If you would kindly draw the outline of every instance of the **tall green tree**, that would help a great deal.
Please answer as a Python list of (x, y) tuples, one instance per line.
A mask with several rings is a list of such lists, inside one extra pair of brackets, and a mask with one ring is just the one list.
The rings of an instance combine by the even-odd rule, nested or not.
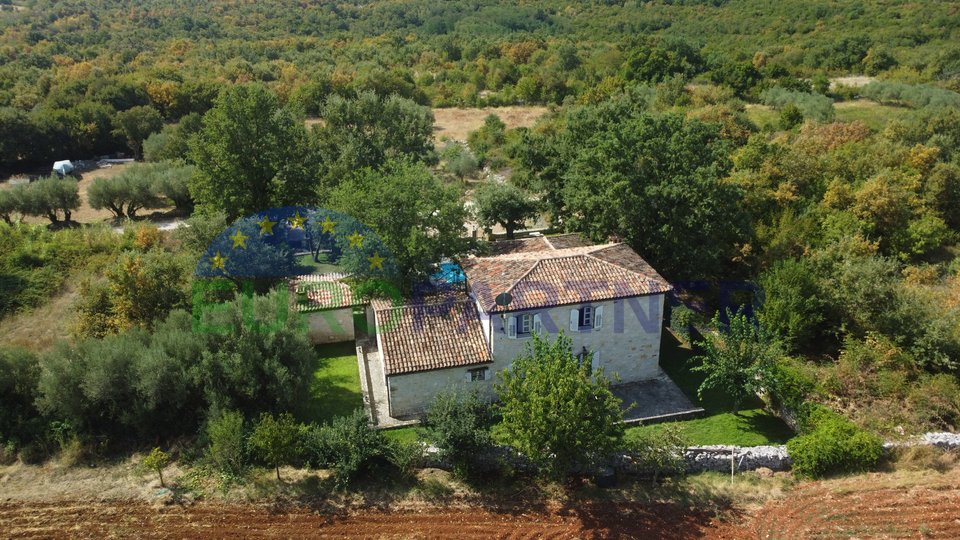
[(218, 97), (215, 106), (203, 117), (203, 127), (190, 141), (189, 160), (196, 165), (196, 173), (191, 180), (190, 191), (198, 206), (207, 211), (225, 211), (230, 219), (279, 206), (307, 203), (315, 199), (313, 184), (307, 169), (309, 157), (306, 131), (302, 118), (280, 104), (276, 96), (261, 85), (238, 85), (227, 89)]
[(152, 134), (160, 131), (163, 126), (163, 119), (159, 111), (150, 106), (137, 106), (117, 113), (114, 120), (115, 130), (118, 135), (122, 136), (133, 153), (135, 159), (140, 160), (143, 155), (143, 142)]
[(322, 122), (314, 127), (313, 136), (322, 170), (321, 175), (324, 188), (333, 188), (344, 177), (363, 167), (379, 168), (389, 160), (406, 157), (415, 161), (431, 162), (435, 159), (433, 145), (433, 114), (430, 108), (397, 96), (381, 97), (368, 90), (350, 99), (334, 95), (328, 98), (321, 111)]
[(592, 373), (589, 361), (581, 362), (571, 353), (571, 340), (561, 333), (554, 342), (535, 334), (526, 352), (515, 359), (510, 369), (500, 372), (496, 388), (501, 404), (503, 432), (517, 449), (537, 464), (546, 475), (557, 478), (578, 470), (584, 470), (603, 461), (621, 444), (624, 432), (620, 402), (609, 390), (609, 383), (602, 373)]
[(516, 229), (522, 227), (526, 221), (537, 216), (539, 206), (537, 201), (524, 191), (511, 184), (486, 184), (477, 189), (475, 193), (475, 198), (477, 217), (482, 225), (489, 226), (498, 223), (506, 229), (507, 238), (513, 239)]
[(696, 343), (703, 353), (693, 358), (700, 363), (692, 370), (704, 373), (706, 377), (697, 390), (702, 400), (704, 393), (710, 391), (721, 392), (731, 400), (733, 413), (738, 411), (741, 404), (753, 396), (767, 384), (771, 384), (770, 376), (776, 363), (782, 355), (782, 350), (777, 340), (762, 326), (757, 324), (741, 311), (734, 313), (727, 309), (728, 324), (723, 324), (718, 312), (710, 322), (716, 331), (707, 334), (703, 340)]
[(719, 126), (685, 118), (680, 115), (641, 115), (599, 126), (592, 120), (576, 127), (591, 129), (588, 135), (567, 142), (576, 146), (557, 186), (548, 189), (561, 189), (567, 228), (588, 234), (596, 240), (603, 240), (612, 234), (621, 237), (662, 272), (670, 278), (699, 277), (705, 269), (720, 273), (736, 254), (736, 245), (748, 241), (749, 219), (742, 207), (739, 188), (720, 180), (729, 168), (729, 145), (720, 137)]
[(342, 182), (330, 197), (332, 207), (353, 216), (373, 229), (389, 249), (397, 269), (397, 278), (406, 290), (426, 279), (433, 273), (436, 263), (442, 259), (460, 254), (466, 246), (461, 236), (466, 213), (456, 189), (445, 185), (431, 173), (424, 164), (405, 161), (389, 161), (382, 170), (364, 169)]
[(814, 345), (814, 340), (823, 329), (827, 310), (826, 303), (821, 297), (816, 276), (816, 270), (810, 263), (803, 260), (786, 259), (777, 263), (761, 275), (760, 283), (764, 293), (764, 301), (758, 317), (772, 333), (782, 337), (784, 344), (794, 350), (805, 350)]

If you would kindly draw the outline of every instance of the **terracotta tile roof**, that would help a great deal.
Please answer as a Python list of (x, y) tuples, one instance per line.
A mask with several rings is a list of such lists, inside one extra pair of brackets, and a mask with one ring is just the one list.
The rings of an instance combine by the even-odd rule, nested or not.
[[(366, 303), (361, 299), (355, 298), (349, 285), (340, 280), (348, 274), (314, 274), (299, 276), (290, 280), (291, 296), (296, 303), (297, 311), (302, 312), (311, 312), (350, 307), (362, 305)], [(305, 292), (306, 298), (300, 296), (299, 292)]]
[(516, 253), (534, 252), (552, 249), (550, 245), (546, 242), (545, 237), (539, 236), (520, 239), (496, 241), (490, 244), (491, 253), (493, 256)]
[(512, 295), (509, 311), (663, 293), (670, 291), (672, 287), (654, 269), (628, 246), (618, 243), (592, 245), (573, 235), (564, 235), (560, 237), (548, 237), (548, 248), (540, 251), (518, 251), (491, 257), (471, 257), (461, 261), (471, 292), (488, 313), (502, 310), (495, 303), (496, 296), (506, 291)]
[(376, 310), (381, 350), (386, 375), (394, 375), (455, 367), (484, 364), (492, 361), (475, 305), (471, 300), (461, 300), (450, 302), (407, 305)]
[(591, 246), (594, 244), (577, 233), (569, 233), (565, 234), (543, 237), (553, 249), (563, 249), (577, 247), (584, 247)]

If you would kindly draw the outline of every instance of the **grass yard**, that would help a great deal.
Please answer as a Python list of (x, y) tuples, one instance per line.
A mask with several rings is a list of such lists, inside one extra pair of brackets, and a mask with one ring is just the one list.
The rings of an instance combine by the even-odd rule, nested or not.
[[(691, 445), (724, 444), (749, 446), (785, 443), (794, 433), (778, 418), (764, 410), (762, 402), (758, 399), (742, 404), (741, 409), (737, 414), (731, 413), (731, 402), (723, 392), (706, 392), (702, 400), (697, 397), (697, 389), (704, 378), (702, 374), (690, 371), (692, 352), (689, 346), (682, 344), (671, 332), (664, 330), (661, 351), (661, 366), (694, 404), (703, 407), (706, 412), (703, 418), (678, 422)], [(627, 437), (648, 430), (662, 430), (666, 424), (628, 428)]]
[(308, 408), (306, 419), (318, 422), (326, 422), (335, 417), (349, 414), (363, 406), (359, 375), (359, 370), (354, 343), (353, 341), (322, 345), (317, 347), (317, 361), (311, 388), (311, 402)]
[(415, 427), (405, 427), (401, 428), (384, 430), (383, 433), (388, 439), (406, 444), (410, 444), (418, 441), (419, 439), (418, 429)]
[(298, 272), (305, 274), (319, 274), (343, 272), (342, 268), (334, 264), (329, 261), (326, 254), (321, 253), (319, 257), (319, 262), (315, 261), (312, 254), (308, 253), (297, 257)]

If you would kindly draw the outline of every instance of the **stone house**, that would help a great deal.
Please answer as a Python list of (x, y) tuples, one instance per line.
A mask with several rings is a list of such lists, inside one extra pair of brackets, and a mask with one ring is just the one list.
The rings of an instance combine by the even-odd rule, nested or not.
[[(638, 419), (697, 412), (659, 367), (661, 332), (665, 297), (672, 287), (632, 249), (621, 243), (592, 244), (573, 234), (496, 242), (490, 255), (468, 257), (459, 262), (467, 279), (465, 290), (410, 305), (394, 305), (381, 300), (366, 308), (373, 332), (357, 333), (358, 357), (365, 400), (376, 423), (383, 426), (399, 425), (420, 415), (439, 392), (460, 389), (475, 390), (492, 397), (496, 372), (508, 368), (516, 357), (524, 352), (534, 333), (555, 335), (561, 331), (571, 339), (574, 355), (614, 381), (624, 403), (637, 403), (633, 415)], [(333, 302), (329, 305), (354, 306), (356, 301)]]

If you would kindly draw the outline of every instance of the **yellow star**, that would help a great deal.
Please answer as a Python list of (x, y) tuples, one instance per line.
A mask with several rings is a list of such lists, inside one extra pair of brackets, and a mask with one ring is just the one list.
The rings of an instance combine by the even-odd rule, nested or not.
[(363, 243), (364, 237), (355, 230), (353, 234), (347, 237), (350, 243), (350, 246), (353, 247), (361, 248)]
[(334, 231), (334, 227), (337, 222), (331, 220), (328, 215), (321, 224), (322, 228), (322, 233), (327, 233), (332, 234)]
[(212, 269), (216, 269), (218, 268), (225, 272), (225, 263), (227, 259), (225, 256), (224, 258), (218, 250), (214, 257), (210, 258)]
[(303, 229), (306, 219), (301, 216), (298, 211), (297, 211), (294, 217), (289, 219), (290, 224), (293, 229)]
[(373, 256), (368, 258), (370, 265), (371, 270), (376, 269), (383, 270), (383, 263), (384, 259), (380, 256), (378, 252), (375, 252)]
[(246, 249), (246, 240), (250, 237), (243, 234), (241, 230), (238, 229), (234, 235), (229, 237), (233, 242), (232, 248), (240, 247), (242, 249)]
[(268, 216), (265, 216), (258, 224), (260, 227), (260, 235), (269, 234), (273, 234), (273, 226), (277, 224), (277, 222), (270, 221)]

